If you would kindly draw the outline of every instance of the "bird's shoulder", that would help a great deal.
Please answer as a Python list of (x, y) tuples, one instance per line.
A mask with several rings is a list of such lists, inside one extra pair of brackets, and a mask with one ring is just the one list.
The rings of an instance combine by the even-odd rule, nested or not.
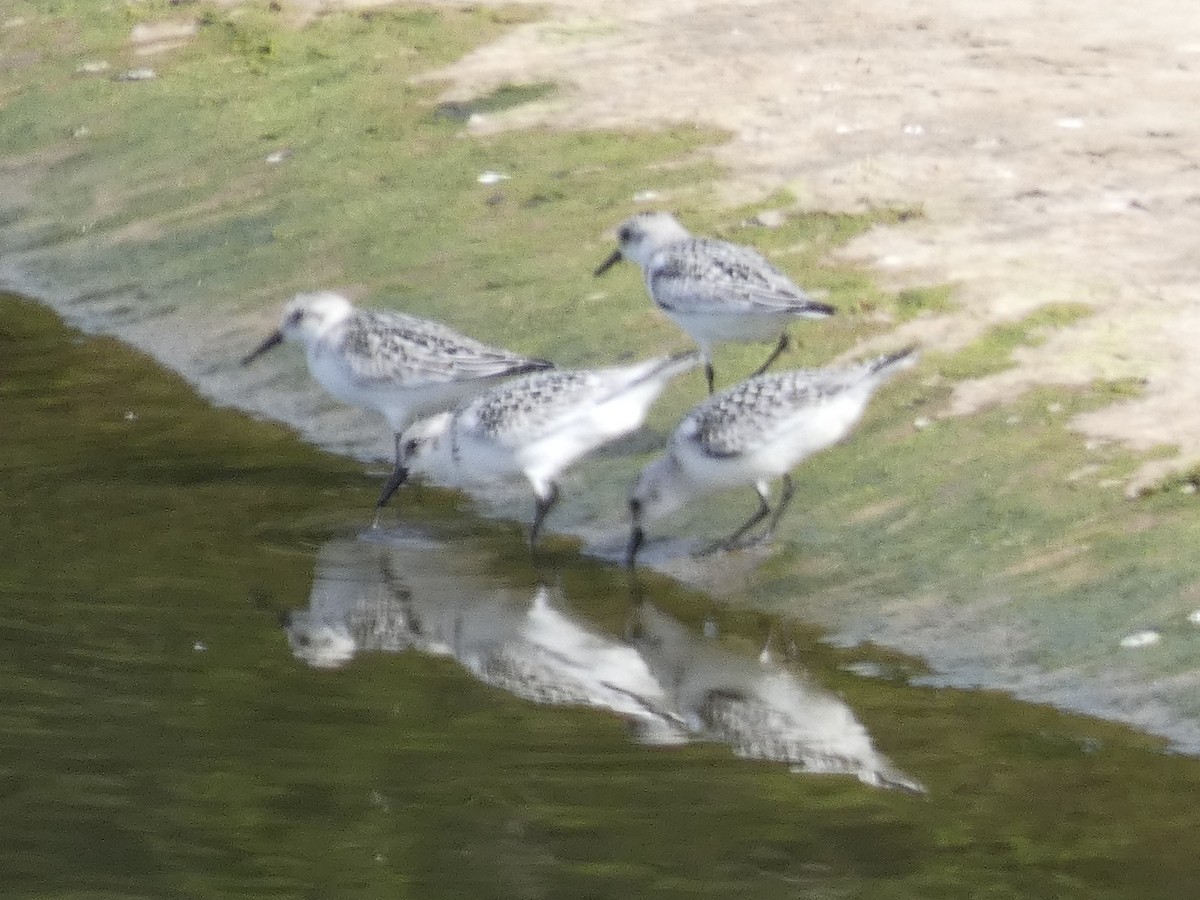
[(354, 378), (365, 381), (384, 380), (447, 380), (497, 375), (533, 362), (511, 352), (489, 346), (459, 333), (442, 323), (398, 312), (385, 310), (361, 310), (345, 323), (336, 337), (336, 348)]
[(545, 429), (586, 402), (599, 386), (599, 378), (589, 371), (549, 370), (520, 378), (494, 389), (467, 406), (460, 415), (459, 426), (462, 430), (493, 440), (527, 440), (543, 433)]
[(689, 297), (695, 301), (731, 299), (754, 303), (765, 302), (784, 303), (808, 299), (806, 294), (757, 250), (718, 239), (697, 237), (678, 242), (661, 249), (651, 260), (647, 270), (647, 279), (656, 297), (671, 299)]
[(753, 377), (704, 401), (690, 412), (680, 427), (680, 438), (707, 456), (728, 457), (742, 454), (794, 418), (840, 395), (853, 385), (839, 373), (816, 370), (798, 370)]

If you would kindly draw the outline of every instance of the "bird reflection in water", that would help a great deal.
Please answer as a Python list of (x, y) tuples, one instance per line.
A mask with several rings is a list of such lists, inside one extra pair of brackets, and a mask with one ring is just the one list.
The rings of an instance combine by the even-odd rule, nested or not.
[(539, 584), (531, 593), (502, 585), (480, 565), (425, 539), (333, 539), (320, 549), (308, 608), (287, 613), (283, 624), (294, 655), (309, 665), (321, 668), (341, 667), (362, 651), (416, 652), (453, 658), (478, 680), (538, 704), (593, 707), (626, 719), (640, 743), (663, 745), (719, 740), (741, 757), (782, 762), (798, 772), (852, 775), (867, 785), (922, 793), (923, 785), (898, 771), (873, 745), (866, 730), (845, 703), (789, 668), (765, 658), (739, 654), (721, 641), (693, 631), (644, 600), (639, 603), (629, 637), (612, 636), (556, 603), (551, 589)]

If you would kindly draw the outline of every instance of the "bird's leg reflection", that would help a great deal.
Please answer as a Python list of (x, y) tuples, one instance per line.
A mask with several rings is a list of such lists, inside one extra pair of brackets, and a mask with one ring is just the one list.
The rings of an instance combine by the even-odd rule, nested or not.
[(372, 540), (330, 540), (319, 551), (308, 609), (295, 610), (282, 621), (295, 656), (315, 667), (336, 668), (365, 651), (414, 652), (453, 658), (472, 677), (534, 703), (592, 707), (628, 721), (639, 741), (662, 745), (703, 739), (725, 742), (741, 757), (782, 762), (799, 772), (851, 774), (866, 784), (915, 791), (924, 790), (874, 749), (869, 734), (844, 701), (791, 669), (772, 662), (773, 631), (758, 658), (729, 648), (713, 628), (710, 635), (688, 628), (650, 603), (638, 575), (629, 575), (629, 613), (622, 638), (563, 608), (558, 590), (543, 585), (517, 590), (499, 583), (488, 567), (456, 547)]

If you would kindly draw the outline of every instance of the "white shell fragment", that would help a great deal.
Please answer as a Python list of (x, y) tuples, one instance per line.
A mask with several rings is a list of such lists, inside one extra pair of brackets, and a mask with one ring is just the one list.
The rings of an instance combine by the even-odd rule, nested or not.
[(1158, 632), (1151, 630), (1145, 630), (1128, 635), (1120, 641), (1120, 646), (1127, 649), (1136, 649), (1151, 646), (1160, 642), (1161, 636)]
[(152, 80), (158, 77), (155, 69), (144, 67), (123, 71), (116, 76), (116, 80), (121, 81), (131, 82)]

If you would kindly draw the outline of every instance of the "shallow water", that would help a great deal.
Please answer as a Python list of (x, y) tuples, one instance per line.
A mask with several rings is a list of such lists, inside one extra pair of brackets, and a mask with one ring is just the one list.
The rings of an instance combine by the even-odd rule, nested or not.
[(1126, 729), (988, 695), (910, 686), (920, 665), (894, 656), (829, 648), (805, 625), (723, 609), (652, 576), (633, 584), (619, 569), (582, 559), (558, 539), (531, 560), (516, 525), (485, 523), (461, 511), (455, 494), (418, 488), (401, 493), (394, 527), (363, 533), (378, 481), (357, 464), (304, 446), (280, 428), (203, 405), (180, 381), (107, 339), (80, 337), (34, 306), (0, 299), (0, 458), (5, 500), (0, 518), (0, 642), (0, 885), (7, 896), (536, 897), (723, 896), (756, 897), (1176, 897), (1193, 895), (1200, 868), (1194, 849), (1200, 765)]

